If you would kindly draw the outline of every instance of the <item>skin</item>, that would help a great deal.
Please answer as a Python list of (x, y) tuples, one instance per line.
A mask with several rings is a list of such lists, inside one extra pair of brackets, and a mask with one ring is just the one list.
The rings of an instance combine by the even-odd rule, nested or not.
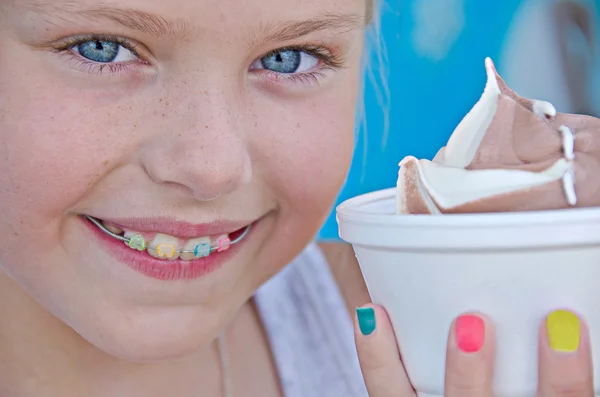
[(347, 308), (350, 313), (354, 312), (356, 307), (362, 306), (367, 302), (371, 302), (369, 294), (361, 274), (360, 268), (351, 245), (341, 243), (324, 242), (319, 244), (328, 263), (330, 264), (331, 271), (338, 284)]
[[(212, 341), (225, 329), (232, 354), (236, 395), (278, 395), (279, 389), (269, 349), (250, 297), (262, 283), (276, 273), (311, 240), (327, 214), (349, 168), (353, 147), (353, 130), (367, 12), (364, 0), (248, 1), (241, 10), (236, 0), (174, 1), (135, 0), (102, 2), (105, 6), (135, 9), (171, 21), (175, 29), (157, 37), (102, 17), (76, 14), (99, 4), (93, 1), (1, 0), (0, 13), (0, 202), (5, 210), (0, 223), (0, 233), (5, 243), (0, 255), (0, 396), (79, 396), (92, 385), (93, 395), (160, 396), (170, 394), (181, 396), (220, 395), (218, 358)], [(81, 223), (78, 213), (104, 218), (165, 216), (194, 223), (207, 223), (215, 220), (260, 221), (244, 248), (219, 270), (198, 280), (165, 282), (147, 278), (117, 261)], [(110, 35), (132, 39), (142, 60), (134, 57), (125, 67), (100, 69), (71, 50), (72, 42), (61, 52), (56, 49), (70, 37), (89, 34)], [(274, 49), (292, 45), (320, 46), (340, 64), (327, 68), (321, 60), (299, 79), (253, 68), (255, 61)], [(270, 36), (278, 25), (322, 18), (335, 12), (345, 18), (341, 24), (287, 40)]]

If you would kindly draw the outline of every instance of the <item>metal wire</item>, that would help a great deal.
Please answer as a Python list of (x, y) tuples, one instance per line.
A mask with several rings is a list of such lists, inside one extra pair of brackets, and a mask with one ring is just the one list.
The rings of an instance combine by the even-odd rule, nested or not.
[[(90, 216), (85, 215), (86, 218), (95, 225), (101, 230), (108, 235), (119, 240), (129, 244), (131, 239), (114, 233), (109, 230), (103, 225), (101, 221), (97, 219)], [(252, 225), (248, 225), (240, 235), (235, 239), (231, 241), (231, 246), (241, 241), (248, 233)], [(181, 254), (185, 253), (189, 253), (194, 254), (194, 251), (186, 250), (178, 250), (174, 252)], [(218, 250), (218, 247), (211, 247), (210, 252), (214, 252)], [(156, 248), (148, 247), (150, 249), (154, 249)]]

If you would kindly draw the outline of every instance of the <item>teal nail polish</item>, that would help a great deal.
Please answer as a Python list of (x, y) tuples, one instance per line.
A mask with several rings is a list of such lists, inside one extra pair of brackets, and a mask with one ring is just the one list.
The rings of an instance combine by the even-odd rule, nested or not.
[(375, 331), (376, 327), (376, 323), (375, 314), (373, 308), (357, 308), (356, 311), (360, 330), (363, 335), (367, 336), (371, 334)]

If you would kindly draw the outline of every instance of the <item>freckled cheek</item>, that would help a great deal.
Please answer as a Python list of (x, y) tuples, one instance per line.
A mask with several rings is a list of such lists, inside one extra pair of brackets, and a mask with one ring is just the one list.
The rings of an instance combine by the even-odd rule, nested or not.
[[(120, 143), (115, 130), (110, 126), (115, 124), (114, 120), (126, 115), (111, 111), (107, 108), (96, 108), (84, 105), (93, 103), (80, 96), (78, 100), (57, 94), (54, 89), (46, 91), (37, 89), (36, 96), (24, 95), (18, 96), (13, 103), (3, 103), (5, 113), (0, 122), (0, 202), (5, 203), (9, 202), (14, 209), (24, 211), (35, 210), (40, 217), (53, 218), (58, 214), (66, 211), (93, 187), (106, 173), (114, 163), (115, 156), (120, 155)], [(27, 99), (33, 97), (39, 99), (33, 100)]]
[(272, 261), (270, 270), (277, 270), (291, 259), (288, 255), (298, 252), (315, 234), (330, 210), (345, 178), (352, 158), (354, 139), (354, 102), (344, 104), (334, 98), (330, 101), (321, 101), (308, 105), (277, 110), (268, 114), (259, 114), (259, 120), (269, 120), (267, 124), (263, 123), (252, 139), (257, 154), (253, 156), (254, 166), (258, 168), (257, 175), (264, 180), (276, 197), (279, 207), (277, 228), (271, 236), (269, 257)]
[(334, 100), (314, 103), (301, 109), (280, 113), (280, 117), (271, 120), (269, 136), (262, 144), (262, 157), (269, 164), (263, 164), (264, 172), (270, 179), (269, 184), (277, 190), (280, 198), (296, 211), (313, 214), (317, 211), (327, 209), (332, 203), (345, 179), (352, 157), (354, 141), (353, 131), (355, 106), (354, 102), (342, 103), (338, 100)]

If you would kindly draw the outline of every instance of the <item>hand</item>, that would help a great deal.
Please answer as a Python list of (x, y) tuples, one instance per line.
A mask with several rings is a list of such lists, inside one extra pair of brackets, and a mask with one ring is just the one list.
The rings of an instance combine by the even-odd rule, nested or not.
[[(471, 316), (462, 316), (453, 323), (449, 333), (447, 348), (445, 386), (444, 397), (493, 397), (494, 330), (490, 320), (480, 315)], [(390, 321), (384, 309), (378, 306), (369, 305), (357, 310), (358, 315), (355, 319), (355, 335), (357, 348), (363, 374), (370, 397), (415, 397), (416, 394), (410, 383), (403, 366)], [(583, 321), (580, 321), (580, 340), (577, 350), (573, 352), (554, 351), (550, 346), (545, 323), (540, 327), (539, 350), (539, 368), (538, 397), (594, 397), (590, 344), (587, 329)], [(469, 334), (459, 342), (457, 338), (457, 329), (472, 324), (481, 325), (483, 331)], [(362, 319), (362, 332), (358, 320), (359, 315)]]

